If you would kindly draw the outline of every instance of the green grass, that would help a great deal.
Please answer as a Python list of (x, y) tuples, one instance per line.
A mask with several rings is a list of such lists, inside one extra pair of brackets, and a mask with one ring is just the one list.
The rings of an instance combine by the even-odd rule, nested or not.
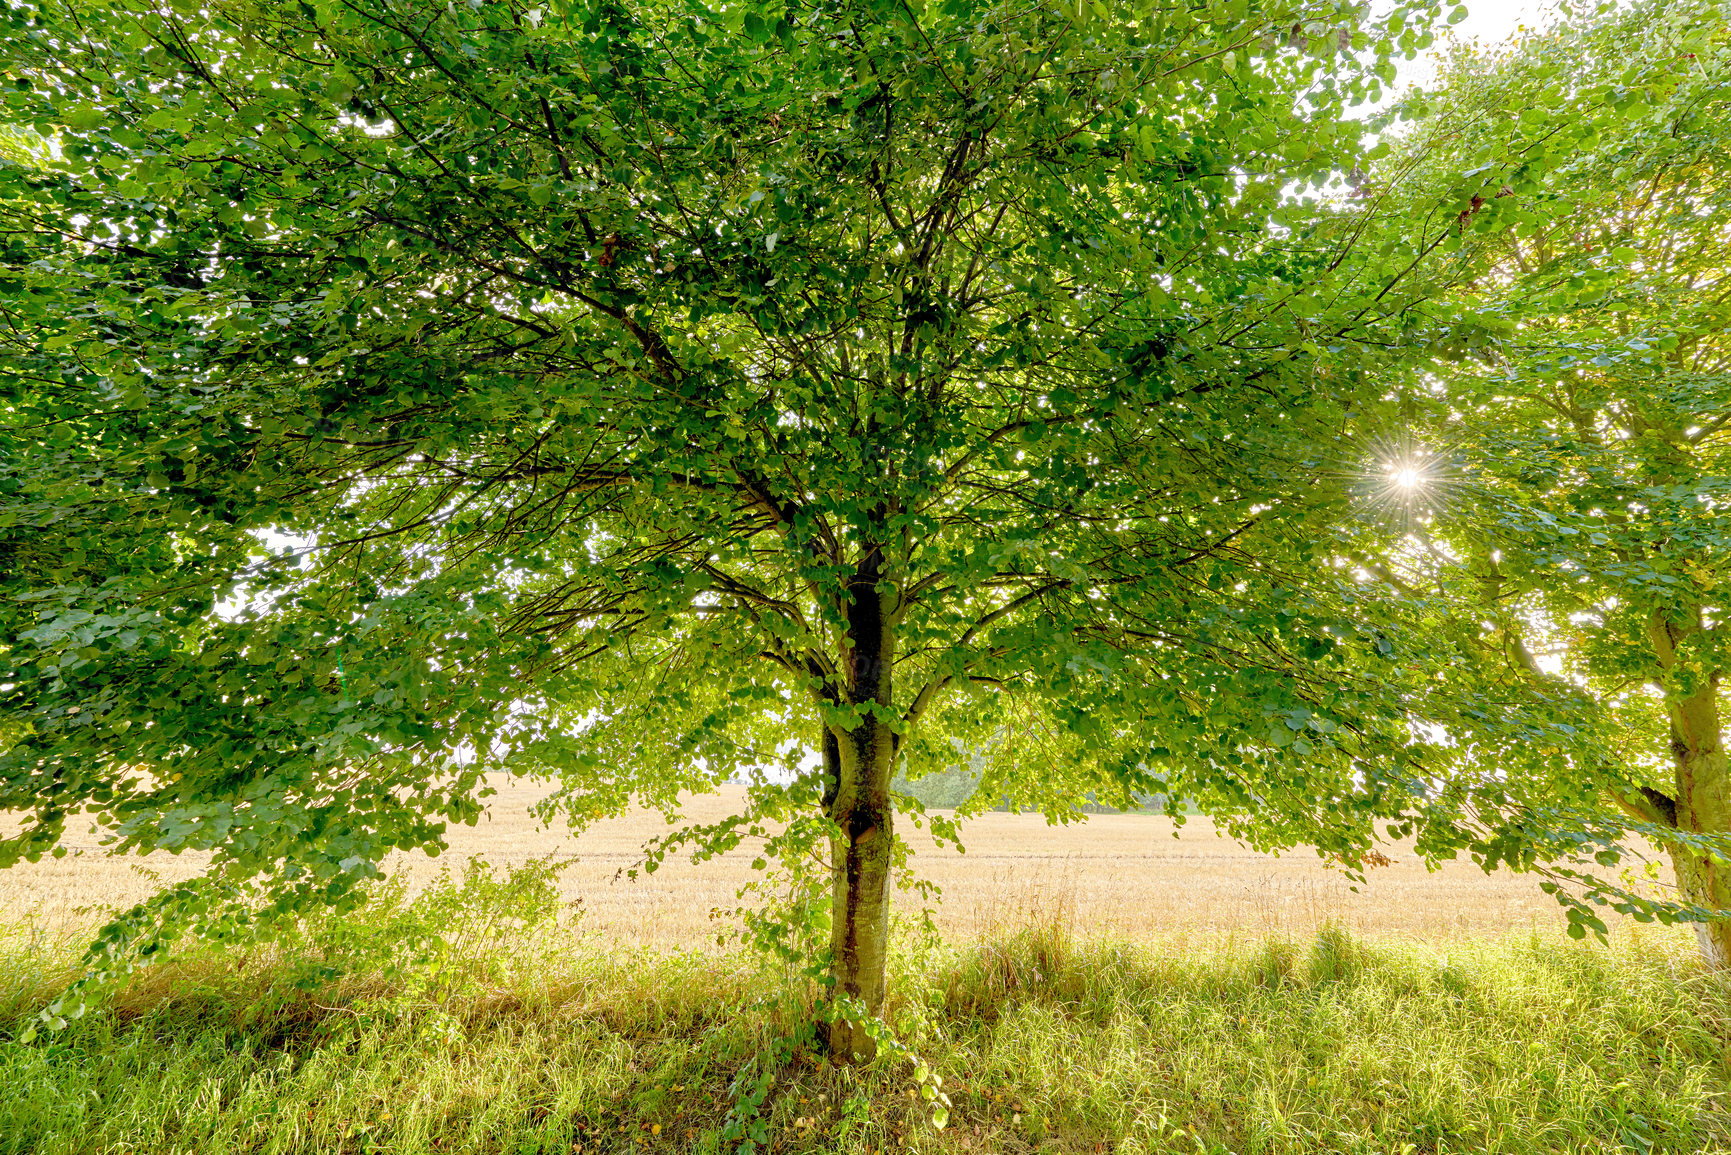
[(0, 1035), (0, 1153), (479, 1152), (729, 1151), (754, 1134), (768, 1151), (1093, 1152), (1691, 1152), (1731, 1150), (1731, 1119), (1724, 1104), (1731, 983), (1700, 971), (1681, 933), (1623, 934), (1610, 948), (1545, 937), (1427, 947), (1361, 942), (1331, 931), (1312, 941), (1210, 946), (1078, 944), (1056, 927), (1037, 928), (987, 947), (910, 949), (899, 958), (888, 1020), (940, 1077), (954, 1107), (947, 1128), (934, 1129), (905, 1057), (858, 1070), (830, 1068), (800, 1034), (809, 990), (744, 955), (647, 956), (604, 951), (563, 930), (491, 928), (454, 950), (437, 975), (359, 974), (306, 991), (289, 982), (314, 945), (235, 956), (206, 953), (138, 974), (105, 1011), (23, 1045), (16, 1030), (65, 980), (64, 957), (14, 935), (0, 951)]

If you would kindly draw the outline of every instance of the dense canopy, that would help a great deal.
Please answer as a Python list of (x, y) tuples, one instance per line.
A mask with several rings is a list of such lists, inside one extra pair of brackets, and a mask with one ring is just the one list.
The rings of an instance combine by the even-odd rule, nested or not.
[(214, 850), (210, 879), (174, 890), (105, 932), (117, 954), (153, 926), (232, 930), (257, 912), (343, 899), (395, 847), (437, 849), (445, 822), (475, 820), (488, 768), (556, 775), (578, 817), (756, 772), (752, 814), (693, 837), (713, 848), (773, 819), (772, 858), (818, 849), (834, 879), (828, 957), (844, 1011), (831, 1039), (842, 1054), (871, 1050), (867, 1016), (881, 1002), (897, 768), (941, 769), (961, 746), (987, 759), (987, 789), (1067, 814), (1089, 797), (1190, 799), (1260, 846), (1314, 845), (1351, 869), (1390, 819), (1425, 850), (1529, 867), (1594, 851), (1618, 832), (1593, 818), (1602, 783), (1551, 789), (1588, 755), (1581, 687), (1487, 664), (1480, 607), (1400, 581), (1375, 553), (1432, 515), (1409, 474), (1428, 373), (1496, 339), (1460, 287), (1492, 260), (1471, 237), (1550, 211), (1544, 180), (1566, 149), (1505, 151), (1378, 187), (1369, 174), (1388, 150), (1355, 118), (1430, 35), (1407, 9), (1373, 21), (1335, 2), (1174, 5), (545, 3), (216, 3), (20, 4), (5, 11), (6, 118), (27, 146), (0, 166), (7, 327), (0, 335), (4, 737), (0, 805), (34, 815), (0, 860), (53, 851), (74, 813), (110, 831), (119, 850)]
[[(1472, 157), (1545, 148), (1567, 156), (1544, 180), (1543, 212), (1481, 239), (1490, 264), (1462, 295), (1499, 335), (1484, 360), (1453, 367), (1425, 405), (1428, 434), (1474, 466), (1472, 486), (1460, 486), (1458, 507), (1433, 527), (1427, 551), (1408, 551), (1407, 579), (1484, 610), (1500, 641), (1500, 664), (1536, 684), (1566, 685), (1588, 697), (1580, 722), (1596, 733), (1597, 750), (1563, 765), (1544, 788), (1590, 805), (1596, 792), (1621, 812), (1603, 820), (1638, 832), (1667, 849), (1676, 866), (1677, 899), (1701, 912), (1731, 908), (1722, 860), (1731, 820), (1722, 716), (1726, 639), (1723, 614), (1731, 486), (1731, 381), (1726, 372), (1726, 242), (1731, 233), (1727, 28), (1715, 4), (1650, 5), (1527, 40), (1521, 53), (1495, 62), (1461, 51), (1420, 139), (1444, 175)], [(1698, 923), (1707, 956), (1722, 965), (1731, 958), (1731, 922)], [(1560, 132), (1545, 108), (1567, 109), (1571, 98), (1591, 111)]]

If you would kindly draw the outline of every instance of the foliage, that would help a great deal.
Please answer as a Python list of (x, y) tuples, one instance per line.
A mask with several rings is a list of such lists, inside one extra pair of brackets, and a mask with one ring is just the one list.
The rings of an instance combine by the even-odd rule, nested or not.
[[(752, 1117), (782, 1151), (1094, 1149), (1140, 1152), (1282, 1153), (1704, 1151), (1731, 1143), (1721, 1059), (1731, 1008), (1724, 980), (1691, 967), (1684, 936), (1668, 931), (1589, 948), (1551, 937), (1429, 947), (1363, 942), (1333, 931), (1308, 941), (1126, 945), (1072, 941), (1063, 927), (1041, 926), (999, 941), (922, 957), (900, 956), (888, 1016), (925, 1054), (951, 1100), (948, 1127), (932, 1130), (907, 1066), (824, 1067), (808, 1046), (773, 1047), (808, 1030), (791, 1009), (802, 991), (747, 956), (599, 954), (557, 931), (500, 940), (453, 960), (460, 981), (443, 997), (363, 974), (252, 1013), (291, 957), (214, 953), (137, 975), (122, 994), (118, 1012), (28, 1044), (0, 1041), (0, 1152), (47, 1155), (109, 1147), (134, 1151), (427, 1152), (438, 1150), (728, 1152), (729, 1085), (767, 1074)], [(10, 987), (40, 962), (1, 953), (8, 978), (0, 997), (11, 1008)]]
[[(1678, 865), (1677, 904), (1698, 914), (1731, 907), (1731, 889), (1713, 878), (1731, 846), (1722, 714), (1726, 643), (1722, 595), (1731, 585), (1731, 380), (1728, 371), (1725, 239), (1731, 227), (1731, 36), (1720, 4), (1690, 1), (1645, 3), (1527, 40), (1497, 61), (1460, 48), (1407, 150), (1407, 163), (1443, 178), (1478, 157), (1544, 150), (1570, 154), (1537, 181), (1530, 197), (1544, 212), (1514, 206), (1499, 217), (1514, 228), (1469, 228), (1486, 268), (1461, 293), (1482, 331), (1478, 356), (1447, 366), (1435, 391), (1415, 396), (1415, 421), (1460, 475), (1436, 480), (1446, 507), (1382, 566), (1384, 575), (1478, 610), (1483, 620), (1482, 667), (1507, 680), (1563, 687), (1588, 697), (1595, 744), (1558, 759), (1529, 789), (1602, 813), (1600, 826), (1647, 836), (1671, 851)], [(1731, 961), (1731, 926), (1723, 925), (1702, 939), (1710, 957)], [(1561, 126), (1547, 109), (1566, 110), (1573, 123)]]
[(1579, 744), (1574, 691), (1467, 674), (1477, 624), (1421, 593), (1361, 581), (1351, 561), (1381, 530), (1357, 517), (1377, 439), (1411, 416), (1391, 388), (1483, 329), (1436, 297), (1477, 268), (1464, 236), (1546, 209), (1530, 192), (1566, 151), (1528, 148), (1387, 201), (1342, 193), (1378, 155), (1351, 114), (1429, 40), (1427, 5), (1369, 17), (1323, 0), (1103, 6), (849, 0), (838, 8), (678, 2), (154, 4), (39, 1), (4, 10), (5, 119), (54, 143), (38, 164), (0, 166), (8, 326), (0, 335), (0, 557), (8, 749), (0, 755), (0, 805), (32, 814), (0, 862), (57, 852), (74, 812), (124, 852), (210, 850), (209, 878), (169, 890), (105, 930), (92, 959), (117, 967), (190, 927), (217, 939), (322, 903), (349, 904), (391, 848), (439, 848), (447, 823), (476, 820), (488, 766), (561, 776), (573, 821), (755, 772), (751, 812), (650, 848), (713, 853), (757, 831), (796, 878), (833, 880), (828, 956), (837, 999), (882, 1002), (896, 766), (945, 759), (957, 739), (992, 751), (979, 794), (1073, 816), (1085, 800), (1188, 799), (1258, 847), (1308, 843), (1351, 868), (1390, 819), (1425, 850), (1529, 868), (1598, 851), (1602, 833), (1579, 803), (1471, 773), (1480, 749), (1536, 782)]
[[(839, 9), (231, 4), (182, 11), (118, 4), (90, 24), (83, 4), (10, 7), (8, 118), (56, 140), (43, 168), (5, 168), (8, 248), (8, 713), (26, 728), (3, 762), (4, 801), (36, 813), (6, 857), (52, 851), (72, 809), (90, 814), (123, 851), (212, 849), (214, 884), (167, 895), (133, 921), (188, 919), (256, 881), (279, 910), (339, 899), (392, 847), (437, 847), (444, 822), (475, 820), (481, 758), (567, 774), (577, 815), (674, 795), (746, 766), (798, 761), (787, 739), (805, 733), (835, 758), (765, 806), (823, 808), (842, 856), (888, 822), (889, 764), (928, 713), (942, 731), (1005, 725), (1009, 688), (1043, 694), (1096, 773), (1146, 785), (1147, 742), (1125, 719), (1187, 720), (1198, 696), (1221, 703), (1171, 759), (1243, 796), (1239, 747), (1272, 716), (1310, 716), (1288, 652), (1260, 665), (1233, 655), (1230, 583), (1243, 566), (1216, 558), (1288, 484), (1279, 463), (1348, 401), (1363, 370), (1324, 372), (1315, 333), (1341, 333), (1367, 365), (1391, 316), (1355, 296), (1382, 278), (1285, 186), (1324, 178), (1357, 150), (1343, 107), (1376, 91), (1390, 53), (1422, 42), (1401, 12), (1367, 36), (1330, 7), (1153, 9), (1110, 22), (1078, 10), (865, 4)], [(1286, 773), (1327, 766), (1308, 794), (1339, 793), (1357, 772), (1324, 715)], [(1217, 634), (1190, 672), (1171, 648), (1151, 684), (1125, 649), (1172, 645), (1155, 621)], [(1361, 838), (1301, 814), (1266, 837)], [(1333, 708), (1353, 728), (1375, 730), (1372, 692)], [(1285, 532), (1255, 535), (1272, 554), (1305, 555)]]

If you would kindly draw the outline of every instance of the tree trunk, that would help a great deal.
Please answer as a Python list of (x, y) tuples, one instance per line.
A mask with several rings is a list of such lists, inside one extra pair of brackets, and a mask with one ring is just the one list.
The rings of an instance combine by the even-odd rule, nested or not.
[[(1655, 656), (1666, 675), (1665, 691), (1675, 777), (1674, 802), (1676, 827), (1683, 832), (1731, 838), (1731, 769), (1724, 746), (1718, 699), (1719, 670), (1691, 668), (1679, 644), (1703, 631), (1699, 607), (1692, 607), (1680, 620), (1657, 609), (1650, 615), (1648, 629)], [(1680, 843), (1669, 844), (1681, 900), (1710, 909), (1731, 910), (1731, 865)], [(1694, 924), (1703, 959), (1714, 968), (1731, 968), (1731, 919), (1716, 919)]]
[[(830, 816), (841, 829), (832, 838), (832, 971), (835, 995), (857, 1001), (868, 1015), (877, 1016), (884, 1002), (890, 917), (893, 817), (889, 799), (889, 784), (893, 755), (891, 736), (880, 723), (861, 728), (878, 732), (874, 735), (849, 734), (839, 742), (843, 782)], [(838, 1061), (867, 1061), (875, 1055), (876, 1045), (860, 1023), (839, 1017), (830, 1027), (829, 1050)]]
[[(1731, 836), (1731, 772), (1726, 755), (1716, 742), (1706, 750), (1685, 745), (1686, 734), (1674, 734), (1677, 781), (1677, 828), (1693, 833)], [(1670, 848), (1681, 900), (1713, 909), (1731, 910), (1731, 866), (1686, 846), (1673, 844)], [(1703, 959), (1712, 967), (1731, 968), (1731, 920), (1721, 919), (1694, 924)]]
[[(1731, 888), (1727, 888), (1726, 869), (1687, 848), (1674, 845), (1670, 850), (1682, 901), (1712, 908), (1731, 909)], [(1731, 967), (1731, 921), (1715, 920), (1694, 923), (1698, 944), (1703, 958), (1709, 966), (1719, 969)]]
[[(881, 554), (868, 552), (849, 587), (848, 648), (845, 658), (850, 724), (828, 726), (835, 743), (836, 792), (828, 813), (839, 829), (832, 837), (832, 972), (835, 997), (849, 999), (868, 1016), (877, 1016), (884, 1002), (889, 931), (893, 828), (890, 782), (899, 740), (889, 723), (893, 701), (894, 634), (879, 589)], [(861, 1022), (840, 1018), (829, 1027), (831, 1057), (841, 1062), (870, 1060), (877, 1048)]]

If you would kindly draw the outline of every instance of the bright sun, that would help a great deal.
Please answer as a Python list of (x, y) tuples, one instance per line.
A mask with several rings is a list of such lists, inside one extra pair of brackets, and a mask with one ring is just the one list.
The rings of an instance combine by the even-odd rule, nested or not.
[(1366, 442), (1355, 486), (1367, 512), (1376, 514), (1404, 532), (1429, 523), (1453, 503), (1462, 481), (1461, 471), (1450, 455), (1404, 435)]

